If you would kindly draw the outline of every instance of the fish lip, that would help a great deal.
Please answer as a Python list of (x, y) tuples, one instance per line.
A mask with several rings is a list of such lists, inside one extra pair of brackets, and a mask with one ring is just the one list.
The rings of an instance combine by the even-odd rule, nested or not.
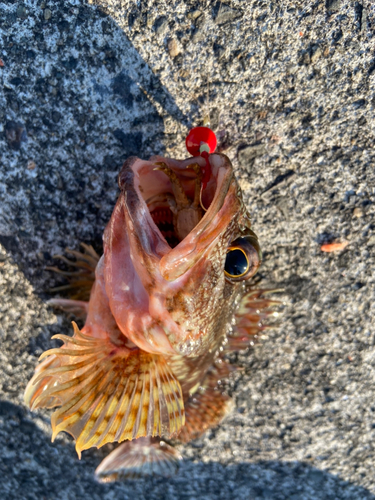
[[(166, 281), (173, 281), (181, 276), (196, 263), (206, 250), (213, 244), (215, 237), (223, 231), (210, 231), (210, 225), (226, 203), (227, 195), (231, 191), (231, 203), (226, 204), (232, 213), (238, 211), (238, 203), (233, 203), (235, 197), (238, 193), (237, 185), (233, 173), (233, 168), (228, 158), (224, 154), (216, 153), (210, 155), (209, 159), (212, 170), (212, 176), (216, 184), (213, 199), (203, 217), (191, 232), (173, 248), (168, 243), (154, 221), (148, 208), (146, 201), (149, 197), (142, 190), (141, 177), (148, 175), (151, 179), (156, 178), (160, 183), (163, 175), (168, 183), (167, 177), (163, 173), (153, 172), (157, 162), (163, 162), (176, 172), (191, 175), (186, 168), (189, 164), (198, 163), (202, 166), (206, 165), (203, 157), (195, 157), (182, 160), (175, 160), (158, 156), (153, 157), (148, 161), (142, 160), (136, 157), (131, 157), (126, 160), (119, 175), (119, 187), (124, 194), (126, 207), (130, 217), (134, 223), (133, 227), (141, 243), (141, 248), (151, 251), (158, 264), (158, 270)], [(147, 224), (136, 224), (140, 218), (140, 213)], [(149, 246), (151, 240), (155, 243)]]

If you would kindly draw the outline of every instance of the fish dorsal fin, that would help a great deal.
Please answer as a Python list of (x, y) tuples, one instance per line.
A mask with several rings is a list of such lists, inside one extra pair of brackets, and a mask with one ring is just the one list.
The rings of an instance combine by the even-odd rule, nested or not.
[(45, 352), (42, 356), (48, 358), (37, 367), (36, 373), (27, 386), (25, 394), (25, 401), (31, 409), (59, 407), (52, 415), (51, 422), (53, 432), (52, 441), (61, 430), (69, 433), (76, 439), (76, 449), (78, 454), (91, 447), (100, 447), (107, 443), (134, 439), (145, 436), (160, 436), (171, 437), (176, 436), (185, 422), (183, 397), (180, 385), (163, 356), (147, 353), (137, 348), (131, 350), (114, 345), (110, 340), (90, 337), (81, 332), (74, 322), (74, 336), (57, 335), (53, 337), (63, 341), (65, 346)]
[(106, 457), (95, 471), (95, 475), (99, 482), (108, 482), (127, 479), (133, 479), (141, 477), (158, 475), (169, 477), (175, 474), (178, 468), (181, 455), (171, 446), (156, 438), (150, 438), (146, 437), (130, 442), (126, 442), (122, 444), (113, 451)]

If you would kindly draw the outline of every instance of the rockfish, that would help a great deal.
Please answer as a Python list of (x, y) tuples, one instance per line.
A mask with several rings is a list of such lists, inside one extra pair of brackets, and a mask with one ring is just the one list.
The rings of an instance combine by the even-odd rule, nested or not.
[[(120, 194), (103, 237), (104, 254), (98, 259), (89, 301), (56, 299), (54, 303), (80, 311), (87, 318), (81, 331), (73, 321), (74, 336), (54, 335), (65, 344), (42, 354), (42, 361), (26, 388), (25, 401), (30, 408), (56, 408), (51, 419), (52, 441), (61, 430), (70, 433), (75, 439), (77, 452), (114, 442), (123, 443), (106, 458), (96, 471), (97, 479), (105, 481), (156, 473), (167, 475), (172, 473), (179, 457), (177, 451), (160, 439), (187, 441), (198, 437), (209, 428), (218, 424), (227, 411), (229, 398), (221, 388), (221, 381), (234, 368), (224, 359), (227, 353), (249, 347), (263, 328), (262, 322), (270, 312), (271, 301), (263, 296), (266, 291), (246, 288), (248, 281), (256, 272), (261, 262), (261, 251), (229, 159), (224, 154), (214, 153), (215, 146), (201, 139), (198, 128), (191, 130), (198, 134), (198, 146), (192, 150), (194, 156), (182, 161), (156, 156), (147, 161), (132, 157), (125, 162), (119, 174)], [(96, 263), (95, 253), (87, 246), (80, 262)]]

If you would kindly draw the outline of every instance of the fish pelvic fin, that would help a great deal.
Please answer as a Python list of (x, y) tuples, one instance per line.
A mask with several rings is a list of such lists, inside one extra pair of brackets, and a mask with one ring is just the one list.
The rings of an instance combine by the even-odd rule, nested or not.
[(134, 439), (146, 436), (176, 437), (185, 422), (183, 397), (180, 385), (163, 356), (147, 353), (137, 348), (131, 349), (114, 345), (110, 340), (90, 337), (82, 333), (73, 321), (74, 336), (58, 335), (52, 337), (64, 341), (64, 346), (44, 352), (40, 358), (46, 358), (37, 368), (25, 391), (25, 402), (31, 409), (59, 407), (51, 417), (52, 442), (60, 431), (66, 431), (76, 439), (76, 451), (80, 457), (82, 451), (92, 447), (100, 447), (107, 443)]
[(232, 404), (231, 399), (225, 394), (218, 389), (207, 389), (204, 393), (195, 395), (188, 400), (186, 404), (186, 423), (178, 437), (178, 440), (185, 443), (198, 438), (204, 434), (209, 429), (215, 427), (219, 424), (229, 411)]
[(186, 419), (186, 423), (178, 437), (178, 440), (185, 443), (198, 438), (204, 434), (207, 430), (218, 425), (230, 410), (233, 404), (231, 399), (228, 395), (224, 393), (221, 384), (222, 379), (227, 379), (233, 368), (224, 360), (218, 359), (210, 368), (198, 390), (188, 398), (185, 405)]
[(157, 438), (144, 437), (133, 441), (123, 443), (108, 455), (101, 463), (95, 471), (95, 477), (99, 482), (104, 483), (127, 479), (136, 479), (141, 477), (159, 475), (159, 476), (168, 477), (172, 476), (176, 473), (182, 458), (178, 451), (171, 446)]

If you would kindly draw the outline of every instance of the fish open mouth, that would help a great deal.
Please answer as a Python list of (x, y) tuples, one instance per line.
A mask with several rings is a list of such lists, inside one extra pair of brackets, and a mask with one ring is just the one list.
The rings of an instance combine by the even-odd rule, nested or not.
[(210, 206), (215, 195), (217, 184), (214, 168), (206, 183), (202, 182), (205, 166), (203, 158), (191, 159), (179, 162), (163, 158), (162, 162), (144, 162), (139, 165), (134, 165), (133, 170), (137, 175), (139, 182), (137, 187), (147, 207), (153, 221), (171, 248), (175, 247), (194, 229), (204, 216), (205, 212)]
[(210, 154), (207, 161), (201, 156), (179, 161), (161, 157), (154, 157), (147, 161), (132, 157), (125, 162), (119, 176), (119, 185), (124, 197), (119, 198), (119, 207), (124, 204), (126, 216), (125, 220), (130, 245), (134, 250), (134, 254), (143, 255), (143, 262), (150, 266), (156, 266), (165, 280), (170, 281), (176, 280), (194, 266), (202, 257), (208, 248), (215, 243), (226, 228), (233, 222), (233, 218), (238, 215), (241, 207), (241, 201), (238, 195), (238, 187), (233, 175), (233, 168), (228, 158), (224, 154)]
[(177, 246), (180, 240), (175, 231), (175, 226), (173, 222), (174, 216), (165, 196), (161, 192), (161, 195), (156, 195), (157, 200), (151, 198), (150, 200), (145, 200), (147, 204), (151, 216), (155, 224), (168, 243), (171, 248)]

